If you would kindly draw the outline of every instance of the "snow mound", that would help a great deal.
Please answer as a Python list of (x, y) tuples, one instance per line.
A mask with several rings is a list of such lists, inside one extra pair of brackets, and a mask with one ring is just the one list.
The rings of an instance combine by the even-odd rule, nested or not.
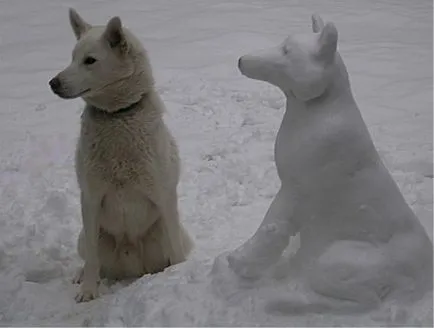
[(49, 89), (47, 81), (68, 63), (74, 40), (67, 18), (67, 9), (62, 1), (36, 0), (0, 1), (0, 174), (0, 326), (116, 326), (131, 324), (154, 326), (174, 325), (279, 326), (384, 326), (389, 325), (432, 326), (432, 292), (419, 302), (404, 308), (386, 303), (376, 313), (354, 316), (309, 315), (305, 316), (288, 315), (277, 306), (266, 307), (270, 295), (300, 290), (301, 286), (288, 279), (290, 252), (282, 258), (274, 270), (255, 282), (239, 281), (228, 268), (225, 256), (255, 232), (279, 187), (273, 156), (273, 146), (285, 102), (282, 94), (273, 87), (247, 80), (237, 72), (236, 61), (242, 53), (270, 46), (272, 37), (277, 42), (291, 31), (309, 28), (306, 20), (314, 9), (339, 24), (343, 42), (340, 50), (347, 60), (356, 97), (378, 149), (408, 202), (432, 238), (432, 70), (425, 69), (432, 64), (432, 1), (318, 1), (306, 2), (229, 0), (214, 2), (191, 0), (177, 1), (69, 1), (67, 6), (72, 6), (96, 22), (106, 23), (109, 17), (117, 15), (141, 38), (150, 55), (159, 89), (168, 110), (167, 121), (179, 142), (183, 164), (182, 179), (179, 190), (181, 215), (197, 246), (190, 260), (154, 276), (145, 276), (131, 284), (102, 284), (102, 297), (89, 303), (76, 304), (73, 299), (78, 287), (70, 282), (81, 263), (77, 256), (76, 245), (81, 223), (73, 160), (82, 101), (66, 102), (56, 98)]
[(228, 268), (225, 253), (214, 261), (190, 261), (167, 270), (162, 274), (144, 277), (116, 293), (105, 310), (105, 315), (87, 322), (91, 325), (126, 326), (372, 326), (404, 325), (413, 326), (422, 326), (432, 324), (432, 293), (419, 302), (409, 307), (400, 307), (393, 304), (385, 304), (379, 309), (368, 314), (347, 316), (311, 314), (307, 317), (303, 314), (297, 315), (280, 312), (278, 308), (270, 309), (267, 305), (269, 301), (279, 295), (290, 293), (301, 293), (300, 286), (281, 277), (283, 268), (290, 255), (280, 262), (281, 267), (259, 281), (251, 282), (244, 280), (238, 280)]

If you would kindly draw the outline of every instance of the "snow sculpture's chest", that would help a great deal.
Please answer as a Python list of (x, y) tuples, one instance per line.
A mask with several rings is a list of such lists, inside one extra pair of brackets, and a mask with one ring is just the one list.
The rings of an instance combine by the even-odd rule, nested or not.
[(290, 183), (295, 183), (298, 185), (307, 183), (311, 180), (317, 179), (317, 175), (326, 169), (329, 170), (336, 164), (341, 163), (342, 156), (347, 150), (348, 146), (344, 139), (347, 133), (343, 118), (338, 115), (326, 115), (326, 113), (310, 113), (305, 110), (304, 114), (301, 109), (295, 113), (287, 111), (284, 116), (282, 123), (278, 132), (275, 144), (275, 161), (279, 176), (283, 184)]

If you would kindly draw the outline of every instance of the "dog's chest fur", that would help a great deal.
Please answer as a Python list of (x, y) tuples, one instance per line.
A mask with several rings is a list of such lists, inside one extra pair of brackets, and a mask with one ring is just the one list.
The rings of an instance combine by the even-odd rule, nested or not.
[(76, 153), (76, 169), (77, 179), (81, 190), (85, 197), (93, 199), (101, 198), (101, 214), (103, 219), (100, 223), (104, 229), (118, 238), (126, 235), (130, 240), (135, 240), (146, 232), (142, 227), (142, 221), (158, 215), (155, 207), (159, 201), (162, 190), (170, 189), (171, 178), (169, 165), (172, 154), (176, 149), (172, 147), (170, 135), (161, 117), (161, 113), (151, 106), (137, 108), (127, 112), (116, 114), (107, 114), (86, 106), (82, 116), (81, 130)]
[(114, 114), (106, 114), (87, 106), (83, 112), (81, 130), (77, 147), (76, 166), (78, 181), (81, 187), (91, 188), (92, 184), (103, 184), (115, 189), (120, 189), (135, 183), (139, 184), (147, 177), (156, 177), (155, 172), (164, 169), (158, 163), (165, 154), (161, 152), (159, 148), (164, 149), (166, 138), (160, 132), (163, 123), (159, 113), (146, 112), (143, 108), (134, 109), (129, 112)]

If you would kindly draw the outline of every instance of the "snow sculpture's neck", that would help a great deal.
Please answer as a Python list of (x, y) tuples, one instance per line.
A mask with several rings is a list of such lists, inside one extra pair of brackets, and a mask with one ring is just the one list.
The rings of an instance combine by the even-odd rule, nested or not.
[[(339, 175), (344, 169), (345, 164), (341, 161), (342, 157), (336, 153), (351, 153), (355, 157), (363, 156), (362, 161), (376, 161), (378, 156), (366, 127), (352, 94), (348, 74), (340, 57), (337, 53), (336, 63), (326, 89), (319, 97), (306, 101), (299, 100), (290, 92), (286, 93), (287, 99), (286, 110), (275, 142), (275, 161), (279, 176), (282, 181), (282, 186), (295, 184), (299, 186), (298, 192), (308, 192), (311, 196), (313, 191), (318, 192), (316, 180), (312, 177), (322, 172), (322, 185), (334, 184), (333, 179), (340, 179)], [(348, 144), (348, 138), (354, 139), (351, 145)]]
[[(339, 54), (336, 52), (336, 63), (333, 69), (332, 75), (330, 79), (330, 83), (323, 94), (308, 101), (298, 100), (292, 92), (284, 92), (287, 99), (286, 110), (285, 116), (286, 115), (300, 111), (309, 111), (309, 109), (321, 108), (322, 111), (329, 110), (348, 110), (346, 107), (347, 103), (342, 102), (354, 102), (351, 90), (348, 74), (345, 66)], [(306, 114), (302, 114), (303, 116), (309, 113), (307, 112)]]

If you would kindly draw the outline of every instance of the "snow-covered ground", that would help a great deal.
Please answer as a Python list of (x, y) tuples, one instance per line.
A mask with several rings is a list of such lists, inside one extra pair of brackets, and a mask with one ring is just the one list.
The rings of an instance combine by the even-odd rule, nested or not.
[[(276, 88), (241, 76), (235, 65), (240, 55), (280, 42), (290, 31), (310, 30), (310, 13), (319, 12), (324, 19), (334, 21), (340, 33), (339, 48), (349, 70), (354, 94), (377, 147), (407, 200), (433, 239), (432, 126), (433, 121), (432, 92), (432, 0), (310, 0), (219, 0), (98, 1), (16, 0), (0, 2), (0, 244), (0, 325), (127, 325), (162, 326), (313, 325), (432, 325), (432, 293), (412, 307), (402, 308), (387, 305), (378, 312), (359, 316), (279, 316), (268, 313), (261, 307), (260, 297), (278, 288), (271, 280), (258, 287), (227, 298), (222, 297), (217, 275), (210, 275), (214, 257), (239, 245), (255, 231), (279, 186), (273, 159), (273, 143), (283, 114), (284, 97)], [(117, 14), (143, 42), (150, 53), (159, 89), (168, 109), (166, 120), (178, 140), (183, 162), (183, 171), (179, 191), (182, 218), (196, 242), (196, 249), (189, 261), (156, 275), (143, 277), (132, 284), (102, 285), (103, 296), (94, 302), (77, 304), (72, 300), (78, 287), (71, 284), (71, 278), (81, 263), (76, 252), (76, 241), (81, 224), (78, 192), (74, 173), (73, 158), (82, 101), (63, 101), (49, 91), (48, 80), (68, 64), (75, 39), (69, 25), (67, 9), (71, 5), (89, 22), (102, 24)]]

